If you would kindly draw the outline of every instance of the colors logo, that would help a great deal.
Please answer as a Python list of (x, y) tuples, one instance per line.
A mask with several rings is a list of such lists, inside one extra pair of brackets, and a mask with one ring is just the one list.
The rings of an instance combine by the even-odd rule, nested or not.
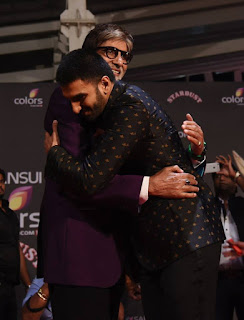
[(32, 90), (31, 90), (29, 94), (30, 99), (31, 98), (35, 98), (37, 95), (39, 91), (39, 89), (37, 88)]
[(14, 99), (14, 103), (17, 105), (27, 105), (31, 107), (43, 107), (43, 99), (41, 98), (37, 98), (38, 92), (39, 94), (39, 89), (37, 88), (33, 89), (29, 92), (29, 97), (25, 96), (24, 98), (16, 98)]
[(234, 95), (227, 97), (223, 97), (222, 99), (222, 103), (223, 103), (227, 104), (234, 103), (238, 105), (244, 105), (244, 98), (243, 96), (244, 92), (244, 88), (238, 88), (235, 93), (235, 97)]
[(240, 88), (238, 89), (237, 89), (235, 94), (237, 98), (238, 97), (241, 97), (242, 96), (244, 92), (244, 88)]
[(30, 202), (32, 195), (33, 186), (26, 186), (24, 187), (20, 187), (12, 191), (12, 192), (9, 197), (9, 206), (13, 211), (20, 210), (27, 206)]

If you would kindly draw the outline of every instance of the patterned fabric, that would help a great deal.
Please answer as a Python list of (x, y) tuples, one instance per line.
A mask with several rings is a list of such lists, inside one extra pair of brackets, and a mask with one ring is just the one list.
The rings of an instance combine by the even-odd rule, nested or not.
[(51, 149), (48, 156), (46, 171), (47, 176), (68, 187), (75, 192), (79, 190), (92, 194), (104, 187), (113, 177), (116, 173), (125, 174), (152, 175), (165, 167), (177, 164), (186, 172), (193, 174), (197, 179), (200, 190), (197, 198), (176, 200), (151, 197), (142, 207), (140, 213), (137, 217), (131, 218), (131, 222), (133, 231), (132, 240), (140, 263), (149, 270), (156, 270), (197, 249), (223, 240), (224, 236), (219, 213), (211, 190), (193, 168), (191, 161), (184, 149), (177, 131), (168, 115), (161, 108), (146, 92), (135, 86), (126, 84), (122, 82), (116, 82), (107, 105), (99, 121), (105, 131), (95, 144), (83, 163), (77, 161), (62, 148), (58, 146)]

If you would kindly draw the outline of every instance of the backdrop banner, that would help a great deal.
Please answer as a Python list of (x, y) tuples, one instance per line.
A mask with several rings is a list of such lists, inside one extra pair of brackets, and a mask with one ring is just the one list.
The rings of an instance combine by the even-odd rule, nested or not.
[[(0, 111), (1, 131), (0, 147), (1, 153), (0, 167), (6, 171), (6, 193), (5, 198), (9, 200), (11, 208), (17, 213), (20, 223), (20, 243), (27, 262), (27, 266), (32, 278), (35, 274), (37, 263), (36, 240), (41, 201), (44, 187), (44, 179), (43, 174), (46, 156), (43, 145), (44, 139), (43, 121), (50, 96), (57, 84), (37, 83), (31, 84), (0, 84), (1, 107)], [(207, 162), (214, 162), (217, 155), (229, 155), (234, 149), (244, 158), (244, 149), (242, 139), (244, 135), (244, 83), (162, 83), (136, 82), (135, 84), (151, 94), (154, 99), (160, 103), (176, 124), (183, 142), (187, 147), (187, 140), (181, 129), (181, 124), (186, 118), (186, 113), (190, 113), (203, 130), (207, 144)], [(140, 320), (145, 319), (139, 303), (130, 304), (130, 299), (125, 299), (127, 302), (125, 320)], [(18, 289), (19, 302), (24, 294), (24, 287), (20, 285)], [(211, 175), (206, 173), (205, 178), (212, 188)]]

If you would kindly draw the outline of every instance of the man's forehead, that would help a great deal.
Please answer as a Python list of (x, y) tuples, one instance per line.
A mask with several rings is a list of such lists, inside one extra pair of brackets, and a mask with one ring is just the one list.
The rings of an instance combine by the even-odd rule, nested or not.
[(115, 38), (114, 39), (110, 39), (103, 42), (98, 46), (108, 46), (117, 47), (115, 48), (125, 51), (129, 50), (128, 49), (128, 47), (126, 41), (125, 41), (121, 39)]
[(75, 95), (81, 93), (86, 93), (90, 91), (94, 88), (94, 83), (91, 82), (86, 80), (78, 79), (68, 84), (61, 87), (64, 95)]
[(221, 175), (229, 176), (229, 172), (226, 168), (222, 167), (219, 172), (218, 174)]

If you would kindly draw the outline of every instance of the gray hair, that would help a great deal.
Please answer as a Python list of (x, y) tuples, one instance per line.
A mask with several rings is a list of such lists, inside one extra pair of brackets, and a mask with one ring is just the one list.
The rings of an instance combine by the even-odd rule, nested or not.
[(102, 43), (108, 40), (118, 40), (125, 41), (127, 45), (127, 49), (130, 53), (133, 49), (133, 44), (134, 40), (131, 34), (129, 33), (124, 29), (122, 27), (115, 24), (108, 23), (105, 23), (101, 24), (97, 24), (94, 29), (91, 30), (85, 39), (82, 48), (90, 50), (96, 50), (97, 47), (101, 46)]

